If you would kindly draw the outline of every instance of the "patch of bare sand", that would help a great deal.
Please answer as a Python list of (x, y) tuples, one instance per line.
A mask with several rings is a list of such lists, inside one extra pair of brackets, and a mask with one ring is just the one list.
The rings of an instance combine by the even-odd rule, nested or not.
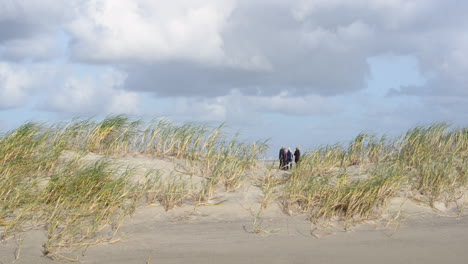
[(134, 226), (136, 234), (125, 242), (113, 245), (98, 246), (90, 249), (82, 261), (89, 263), (157, 263), (463, 263), (467, 256), (466, 247), (468, 240), (468, 219), (465, 217), (460, 219), (434, 218), (411, 222), (392, 234), (380, 230), (370, 229), (357, 232), (343, 232), (317, 239), (306, 234), (308, 226), (303, 223), (291, 221), (287, 227), (283, 222), (283, 230), (277, 235), (259, 235), (245, 232), (241, 226), (248, 223), (248, 220), (228, 220), (213, 222), (186, 220), (179, 222), (163, 221), (165, 222), (148, 221), (147, 225)]
[[(345, 232), (342, 228), (331, 228), (330, 234), (323, 233), (320, 239), (310, 235), (311, 225), (301, 216), (286, 217), (275, 203), (261, 216), (263, 229), (276, 232), (268, 234), (255, 234), (251, 232), (253, 226), (251, 210), (254, 204), (250, 199), (244, 200), (239, 193), (224, 197), (229, 200), (217, 206), (191, 207), (186, 206), (166, 213), (161, 207), (144, 207), (128, 220), (121, 232), (130, 234), (121, 243), (90, 248), (82, 261), (87, 263), (309, 263), (463, 263), (468, 254), (465, 247), (468, 243), (468, 214), (458, 218), (441, 216), (426, 208), (410, 201), (404, 202), (401, 210), (404, 220), (385, 227), (379, 222), (357, 226)], [(247, 188), (246, 193), (254, 191)]]

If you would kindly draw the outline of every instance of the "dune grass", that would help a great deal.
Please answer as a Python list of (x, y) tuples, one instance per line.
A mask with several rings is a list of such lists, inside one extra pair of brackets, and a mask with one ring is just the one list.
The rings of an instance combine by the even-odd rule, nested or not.
[(105, 238), (97, 238), (96, 234), (108, 225), (116, 229), (123, 217), (133, 212), (135, 208), (135, 203), (138, 199), (139, 193), (135, 185), (131, 184), (128, 178), (131, 174), (129, 170), (115, 177), (116, 173), (109, 163), (103, 160), (98, 161), (82, 166), (75, 164), (66, 164), (63, 169), (52, 175), (46, 186), (40, 194), (38, 202), (43, 210), (43, 219), (48, 236), (48, 240), (44, 245), (44, 254), (57, 257), (63, 248), (94, 244), (112, 238), (112, 234)]
[[(75, 119), (67, 123), (59, 123), (50, 125), (30, 122), (0, 136), (0, 230), (2, 239), (7, 239), (15, 234), (33, 228), (44, 229), (47, 233), (47, 240), (43, 246), (45, 255), (55, 259), (71, 260), (74, 256), (66, 254), (68, 249), (112, 241), (122, 221), (126, 215), (132, 214), (138, 205), (158, 201), (167, 211), (189, 200), (198, 201), (205, 189), (209, 191), (204, 199), (209, 199), (217, 187), (222, 186), (231, 192), (241, 185), (245, 177), (245, 170), (254, 166), (257, 159), (266, 149), (266, 145), (263, 141), (250, 144), (238, 141), (238, 137), (228, 140), (222, 126), (214, 128), (193, 123), (177, 124), (163, 119), (146, 123), (120, 115), (106, 118), (99, 122), (89, 119)], [(201, 189), (197, 189), (186, 180), (176, 176), (162, 177), (159, 171), (148, 172), (142, 181), (134, 182), (135, 168), (126, 168), (116, 167), (109, 158), (125, 154), (140, 155), (166, 159), (184, 159), (191, 170), (202, 174), (206, 180)], [(91, 153), (100, 158), (90, 161), (84, 158)]]
[(448, 125), (442, 123), (429, 126), (421, 126), (411, 129), (404, 135), (398, 138), (390, 140), (384, 137), (378, 138), (374, 135), (360, 134), (347, 147), (338, 145), (322, 147), (304, 154), (300, 164), (292, 172), (291, 178), (283, 187), (279, 199), (285, 212), (291, 214), (293, 210), (308, 213), (312, 221), (317, 224), (319, 220), (336, 218), (346, 221), (358, 221), (379, 217), (386, 202), (391, 198), (403, 194), (433, 206), (435, 202), (449, 203), (455, 201), (463, 195), (468, 184), (468, 132), (467, 128), (457, 129), (450, 129)]
[[(165, 119), (155, 120), (147, 123), (120, 115), (98, 121), (87, 119), (74, 119), (67, 123), (45, 124), (30, 122), (0, 136), (0, 232), (3, 239), (32, 228), (39, 228), (47, 231), (47, 240), (44, 244), (44, 254), (55, 259), (72, 259), (66, 253), (69, 248), (81, 247), (113, 241), (125, 216), (133, 213), (138, 206), (158, 202), (167, 210), (188, 202), (201, 204), (216, 196), (218, 190), (229, 192), (237, 190), (249, 177), (249, 171), (256, 168), (258, 159), (268, 148), (268, 140), (249, 143), (239, 140), (239, 135), (228, 137), (223, 125), (212, 127), (194, 123), (178, 124)], [(451, 129), (447, 124), (436, 124), (429, 126), (419, 126), (394, 139), (361, 133), (347, 145), (324, 146), (304, 153), (300, 164), (290, 171), (289, 178), (279, 177), (275, 167), (268, 168), (263, 178), (256, 178), (254, 183), (264, 194), (260, 201), (260, 213), (275, 200), (279, 201), (285, 214), (306, 213), (314, 224), (326, 223), (329, 219), (340, 219), (348, 223), (381, 217), (382, 210), (389, 199), (402, 194), (432, 206), (437, 202), (449, 203), (461, 198), (468, 184), (468, 128)], [(138, 181), (134, 181), (136, 168), (116, 166), (110, 158), (129, 154), (168, 160), (179, 160), (176, 174), (163, 177), (160, 171), (149, 171)], [(194, 186), (190, 180), (193, 175), (202, 177), (200, 185)], [(91, 153), (99, 158), (91, 160), (85, 158)]]

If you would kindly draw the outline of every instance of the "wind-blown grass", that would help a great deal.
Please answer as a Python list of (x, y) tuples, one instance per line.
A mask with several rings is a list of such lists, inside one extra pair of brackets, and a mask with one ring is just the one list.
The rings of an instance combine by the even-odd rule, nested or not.
[(290, 214), (293, 209), (310, 214), (312, 222), (316, 223), (321, 219), (339, 218), (345, 221), (368, 219), (379, 217), (382, 209), (388, 199), (397, 195), (402, 192), (414, 199), (425, 202), (432, 207), (437, 200), (447, 203), (457, 200), (465, 191), (468, 184), (468, 133), (466, 128), (450, 130), (448, 125), (442, 123), (429, 126), (421, 126), (410, 130), (403, 136), (393, 140), (389, 140), (385, 137), (378, 138), (374, 135), (360, 134), (353, 140), (347, 148), (339, 145), (322, 147), (304, 154), (301, 163), (292, 172), (290, 180), (283, 186), (280, 201), (285, 212)]
[(418, 192), (426, 198), (428, 203), (432, 204), (436, 201), (442, 199), (446, 202), (452, 201), (456, 199), (459, 189), (465, 187), (468, 183), (468, 129), (462, 129), (449, 131), (447, 124), (437, 124), (427, 127), (418, 127), (408, 131), (402, 141), (397, 161), (407, 168), (407, 172), (411, 180), (413, 190)]
[[(140, 204), (159, 202), (167, 211), (190, 201), (204, 202), (214, 197), (220, 188), (228, 192), (236, 191), (247, 180), (250, 170), (255, 168), (257, 160), (268, 148), (267, 141), (248, 143), (241, 141), (238, 135), (229, 138), (222, 125), (214, 127), (194, 123), (178, 124), (165, 119), (155, 120), (147, 123), (121, 115), (109, 117), (101, 121), (75, 119), (69, 122), (49, 125), (30, 122), (0, 136), (0, 229), (3, 239), (32, 227), (46, 229), (47, 239), (44, 245), (44, 254), (54, 258), (66, 258), (63, 253), (67, 248), (92, 245), (112, 240), (125, 216), (132, 214)], [(264, 192), (259, 213), (266, 209), (273, 200), (278, 199), (286, 213), (300, 212), (308, 214), (312, 222), (317, 224), (335, 218), (348, 222), (378, 218), (388, 199), (403, 194), (433, 206), (438, 201), (449, 203), (457, 200), (464, 192), (468, 183), (468, 128), (452, 129), (444, 123), (413, 128), (401, 137), (390, 139), (369, 134), (360, 134), (346, 146), (338, 145), (326, 146), (304, 153), (301, 162), (291, 172), (290, 178), (277, 178), (277, 171), (271, 167), (263, 178), (254, 182)], [(138, 182), (134, 182), (134, 169), (117, 167), (106, 158), (90, 161), (82, 158), (91, 153), (103, 158), (130, 154), (169, 160), (182, 160), (176, 169), (180, 173), (162, 177), (159, 171), (149, 172)], [(203, 179), (198, 187), (179, 174), (190, 176), (197, 175)]]
[[(209, 191), (209, 197), (219, 185), (223, 185), (226, 190), (233, 191), (241, 185), (245, 177), (246, 170), (254, 166), (257, 159), (266, 149), (265, 141), (248, 144), (238, 141), (237, 136), (228, 141), (222, 126), (213, 128), (192, 123), (178, 124), (165, 120), (156, 120), (146, 124), (139, 120), (133, 120), (126, 116), (120, 115), (109, 117), (99, 122), (88, 119), (84, 120), (75, 119), (67, 123), (51, 124), (27, 123), (17, 129), (0, 136), (0, 231), (3, 239), (34, 226), (44, 228), (47, 232), (47, 240), (44, 245), (44, 254), (52, 258), (70, 259), (62, 254), (67, 248), (85, 246), (108, 241), (115, 235), (119, 225), (126, 215), (132, 214), (139, 204), (159, 201), (167, 211), (194, 197), (197, 190), (185, 180), (174, 176), (162, 178), (158, 172), (148, 173), (142, 182), (133, 181), (134, 170), (130, 168), (118, 168), (105, 158), (90, 162), (82, 158), (90, 153), (108, 156), (131, 154), (144, 155), (160, 158), (184, 159), (191, 172), (196, 170), (206, 178), (204, 185)], [(109, 226), (111, 231), (103, 232)]]
[(132, 213), (135, 208), (134, 202), (138, 200), (139, 194), (134, 185), (129, 182), (130, 171), (125, 172), (117, 177), (115, 172), (106, 161), (100, 160), (89, 165), (81, 166), (74, 164), (69, 164), (52, 176), (40, 195), (39, 201), (44, 210), (43, 215), (48, 236), (48, 240), (44, 246), (44, 254), (58, 255), (61, 248), (96, 243), (102, 239), (96, 239), (96, 234), (107, 225), (117, 226), (125, 215)]

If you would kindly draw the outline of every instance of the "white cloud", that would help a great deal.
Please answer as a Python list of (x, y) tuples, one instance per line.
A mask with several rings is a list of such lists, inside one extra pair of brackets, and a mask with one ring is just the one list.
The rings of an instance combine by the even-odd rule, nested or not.
[(56, 0), (30, 0), (26, 1), (8, 0), (2, 0), (0, 3), (0, 42), (9, 40), (34, 38), (38, 35), (53, 33), (61, 27), (71, 17), (73, 17), (74, 3), (79, 1), (77, 0), (68, 1)]
[[(345, 0), (301, 0), (293, 2), (291, 10), (297, 20), (302, 21), (315, 17), (319, 17), (323, 18), (323, 14), (332, 14), (340, 17), (333, 17), (331, 21), (339, 23), (348, 18), (354, 16), (358, 16), (363, 18), (372, 19), (386, 30), (392, 30), (409, 25), (421, 19), (430, 12), (435, 10), (438, 2), (434, 0), (355, 0), (351, 1)], [(341, 11), (340, 14), (335, 11)]]
[(267, 112), (271, 112), (297, 116), (316, 116), (335, 113), (341, 110), (341, 108), (329, 98), (316, 95), (296, 96), (291, 96), (286, 92), (281, 92), (280, 94), (273, 96), (251, 96), (247, 97), (248, 104), (253, 105), (258, 111)]
[(69, 31), (74, 39), (72, 49), (74, 56), (79, 59), (93, 61), (103, 61), (112, 62), (124, 60), (147, 62), (162, 60), (180, 59), (216, 63), (224, 59), (222, 38), (220, 34), (233, 7), (232, 0), (206, 0), (200, 1), (178, 0), (173, 1), (133, 0), (87, 0), (79, 10), (79, 14), (69, 27)]
[(28, 104), (29, 101), (34, 94), (52, 90), (54, 80), (60, 76), (58, 73), (59, 71), (56, 66), (41, 63), (35, 64), (29, 64), (2, 62), (0, 60), (0, 109), (22, 107)]
[(461, 84), (468, 84), (468, 29), (463, 32), (458, 34), (454, 38), (453, 46), (448, 50), (443, 62), (440, 64), (439, 68), (442, 73), (449, 78)]
[(138, 114), (139, 112), (140, 97), (137, 93), (133, 92), (129, 92), (124, 90), (114, 90), (112, 95), (110, 104), (107, 108), (107, 111), (112, 114), (123, 114), (121, 113), (130, 114)]
[(179, 97), (174, 99), (174, 109), (169, 110), (173, 115), (185, 119), (203, 121), (227, 122), (231, 124), (253, 124), (257, 123), (262, 119), (262, 115), (270, 113), (280, 114), (288, 116), (319, 116), (327, 114), (335, 114), (341, 111), (343, 108), (328, 98), (314, 95), (299, 97), (290, 96), (287, 92), (283, 92), (277, 95), (271, 96), (254, 96), (244, 95), (235, 90), (228, 95), (211, 98), (195, 97)]
[[(407, 0), (307, 0), (279, 1), (213, 0), (192, 1), (188, 0), (165, 1), (139, 0), (90, 0), (78, 1), (43, 0), (20, 1), (4, 0), (0, 6), (0, 57), (20, 60), (26, 58), (46, 59), (55, 56), (54, 36), (63, 30), (71, 38), (69, 50), (73, 58), (87, 63), (118, 64), (130, 75), (126, 89), (155, 92), (160, 96), (188, 96), (192, 94), (207, 96), (227, 95), (234, 88), (245, 94), (275, 95), (286, 89), (297, 95), (335, 95), (364, 89), (369, 69), (366, 58), (384, 54), (413, 55), (420, 61), (423, 72), (433, 72), (440, 78), (458, 86), (466, 84), (466, 46), (464, 22), (468, 22), (464, 15), (467, 5), (455, 1)], [(447, 18), (446, 13), (454, 14)]]
[(31, 58), (35, 60), (43, 60), (48, 59), (59, 56), (61, 51), (59, 46), (57, 42), (52, 36), (42, 35), (40, 36), (23, 39), (16, 39), (7, 41), (3, 44), (0, 44), (0, 54), (6, 58), (16, 60), (20, 60), (26, 58)]
[(0, 63), (0, 109), (3, 109), (19, 107), (25, 105), (29, 96), (29, 91), (33, 83), (33, 79), (30, 72), (21, 67), (15, 65), (11, 65), (6, 63)]
[(96, 114), (118, 114), (122, 113), (131, 114), (137, 114), (140, 101), (139, 94), (123, 90), (121, 86), (125, 82), (126, 75), (121, 72), (112, 69), (108, 69), (93, 78), (71, 76), (66, 78), (64, 85), (58, 88), (48, 99), (43, 107), (46, 110), (74, 115), (79, 114), (91, 115)]
[[(69, 5), (60, 0), (30, 0), (26, 1), (8, 0), (3, 0), (0, 4), (0, 20), (13, 20), (20, 19), (29, 23), (37, 22), (46, 24), (58, 18), (67, 15), (69, 9), (64, 8)], [(41, 20), (37, 18), (42, 18)]]
[(174, 99), (174, 109), (168, 109), (168, 112), (176, 117), (192, 120), (198, 121), (217, 122), (222, 122), (226, 121), (226, 107), (224, 98), (209, 99), (203, 98), (197, 98), (182, 97)]
[(370, 26), (358, 20), (348, 25), (340, 26), (335, 29), (327, 29), (320, 27), (316, 27), (312, 29), (303, 29), (301, 33), (302, 35), (302, 42), (305, 46), (305, 48), (314, 51), (330, 50), (337, 55), (340, 54), (358, 51), (364, 47), (368, 48), (375, 39), (375, 32)]
[[(321, 117), (352, 109), (375, 111), (376, 115), (363, 115), (361, 122), (374, 122), (384, 115), (389, 124), (398, 120), (434, 119), (435, 116), (449, 118), (467, 110), (464, 106), (468, 92), (468, 32), (466, 28), (468, 4), (453, 0), (442, 1), (430, 0), (274, 0), (178, 0), (174, 1), (128, 0), (39, 0), (21, 1), (5, 0), (0, 3), (0, 60), (24, 61), (24, 64), (0, 63), (0, 109), (25, 106), (37, 94), (42, 108), (51, 111), (75, 114), (115, 113), (119, 112), (138, 113), (142, 90), (161, 99), (175, 98), (174, 114), (199, 120), (249, 122), (254, 123), (267, 112), (284, 116)], [(350, 97), (365, 89), (370, 72), (368, 59), (385, 55), (412, 57), (418, 62), (418, 75), (431, 76), (426, 83), (394, 87), (399, 98), (387, 98), (387, 104), (366, 105), (361, 107), (352, 99), (367, 101), (365, 96)], [(396, 111), (407, 95), (418, 99), (417, 115), (405, 115), (403, 111)], [(65, 34), (70, 41), (66, 51), (59, 60), (64, 64), (47, 64), (47, 58), (57, 58), (57, 45), (67, 46), (67, 40), (57, 40), (57, 34)], [(411, 112), (411, 106), (401, 108)], [(343, 100), (335, 100), (336, 96), (342, 96)], [(104, 73), (103, 68), (114, 69)]]
[(126, 78), (126, 74), (110, 67), (98, 68), (84, 72), (82, 66), (70, 64), (48, 64), (44, 63), (27, 65), (19, 63), (0, 63), (0, 109), (6, 109), (19, 108), (27, 106), (35, 109), (56, 112), (67, 115), (86, 114), (88, 115), (118, 113), (137, 114), (140, 101), (140, 96), (135, 92), (124, 90), (122, 86)]

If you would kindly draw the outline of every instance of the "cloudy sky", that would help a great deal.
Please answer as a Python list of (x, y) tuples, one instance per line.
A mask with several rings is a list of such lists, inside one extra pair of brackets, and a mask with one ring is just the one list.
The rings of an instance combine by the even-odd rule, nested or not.
[(5, 132), (28, 120), (65, 120), (75, 117), (103, 116), (121, 113), (143, 118), (165, 116), (177, 121), (197, 121), (212, 124), (223, 122), (249, 139), (270, 138), (274, 150), (281, 145), (309, 147), (347, 141), (360, 132), (396, 135), (415, 125), (446, 121), (456, 126), (468, 126), (468, 2), (450, 0), (173, 0), (0, 0), (0, 129)]

